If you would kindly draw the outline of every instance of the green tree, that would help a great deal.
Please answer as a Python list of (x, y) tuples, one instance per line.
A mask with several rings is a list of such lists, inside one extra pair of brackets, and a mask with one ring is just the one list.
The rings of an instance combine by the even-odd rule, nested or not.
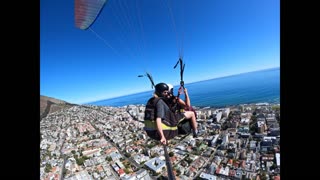
[(48, 173), (50, 172), (52, 168), (51, 164), (47, 163), (45, 168), (45, 172)]
[(201, 144), (201, 142), (197, 141), (196, 140), (196, 145), (198, 148)]
[(272, 106), (272, 110), (277, 112), (280, 111), (280, 106), (276, 105), (274, 106)]
[(224, 122), (221, 127), (223, 131), (224, 130), (225, 130), (229, 128), (228, 125), (228, 123), (226, 122)]
[(129, 169), (125, 168), (124, 171), (126, 174), (130, 174), (131, 171)]
[(277, 168), (276, 162), (275, 164), (274, 162), (270, 168), (270, 170), (273, 170)]
[(76, 158), (76, 163), (79, 165), (83, 165), (84, 161), (90, 158), (86, 156), (84, 156), (80, 158)]
[(177, 174), (178, 177), (181, 173), (181, 172), (178, 168), (178, 170), (176, 170)]
[(125, 153), (125, 156), (128, 158), (132, 157), (131, 156), (131, 154), (129, 153)]
[(255, 134), (253, 133), (255, 133), (257, 128), (256, 125), (257, 124), (251, 124), (249, 130), (250, 134), (253, 135)]
[(174, 156), (174, 152), (169, 152), (169, 157), (173, 157)]
[(84, 156), (83, 155), (84, 160), (90, 159), (90, 157)]
[(266, 177), (266, 173), (267, 172), (263, 171), (260, 178), (262, 180), (268, 180), (267, 175)]
[(107, 159), (106, 160), (110, 162), (111, 160), (112, 162), (112, 158), (109, 156), (105, 158)]
[(152, 158), (157, 157), (160, 155), (157, 153), (155, 153), (151, 155)]
[(65, 176), (68, 170), (67, 169), (63, 169), (63, 178)]
[(185, 160), (190, 164), (191, 162), (192, 164), (192, 161), (188, 156)]
[(78, 158), (77, 160), (76, 158), (76, 163), (79, 165), (83, 165), (84, 161), (84, 159), (82, 158)]

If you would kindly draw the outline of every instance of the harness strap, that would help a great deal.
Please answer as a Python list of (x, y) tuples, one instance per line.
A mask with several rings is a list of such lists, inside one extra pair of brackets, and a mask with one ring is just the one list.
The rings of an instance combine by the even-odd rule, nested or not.
[[(144, 130), (157, 130), (157, 128), (156, 121), (146, 120), (144, 122), (145, 125)], [(171, 127), (166, 125), (162, 123), (161, 122), (161, 126), (163, 130), (177, 130), (177, 126)]]
[(185, 65), (183, 62), (182, 58), (180, 57), (175, 66), (174, 65), (174, 69), (176, 68), (179, 63), (180, 63), (180, 88), (179, 88), (177, 97), (179, 97), (181, 93), (182, 95), (183, 93), (184, 87), (184, 83), (183, 76)]
[[(149, 131), (157, 130), (157, 128), (156, 121), (146, 120), (143, 122), (145, 123), (144, 130)], [(165, 130), (177, 130), (178, 128), (177, 126), (171, 127), (166, 125), (162, 123), (161, 122), (162, 129)], [(178, 124), (184, 120), (185, 118), (184, 116), (183, 118), (179, 120)]]

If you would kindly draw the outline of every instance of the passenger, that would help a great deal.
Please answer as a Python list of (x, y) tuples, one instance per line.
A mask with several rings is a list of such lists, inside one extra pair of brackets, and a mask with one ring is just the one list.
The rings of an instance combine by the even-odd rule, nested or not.
[(180, 97), (174, 96), (173, 87), (173, 85), (169, 84), (168, 83), (169, 89), (169, 93), (167, 99), (169, 99), (167, 105), (168, 103), (169, 108), (174, 112), (179, 123), (185, 119), (188, 119), (191, 124), (192, 128), (193, 136), (194, 138), (198, 137), (198, 132), (196, 118), (196, 114), (194, 110), (191, 105), (190, 100), (187, 89), (188, 88), (184, 88), (185, 100), (184, 102)]

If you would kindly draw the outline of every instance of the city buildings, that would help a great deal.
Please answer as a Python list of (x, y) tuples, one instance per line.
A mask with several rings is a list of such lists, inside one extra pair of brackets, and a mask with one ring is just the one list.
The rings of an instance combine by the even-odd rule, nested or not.
[[(167, 171), (164, 159), (164, 152), (159, 143), (149, 138), (144, 131), (143, 117), (144, 105), (133, 105), (122, 107), (115, 107), (82, 105), (52, 113), (41, 120), (40, 125), (41, 140), (40, 145), (40, 179), (78, 179), (152, 179), (162, 176), (167, 176)], [(169, 141), (168, 151), (175, 175), (180, 178), (223, 179), (255, 179), (264, 176), (279, 178), (280, 174), (280, 126), (276, 114), (271, 105), (261, 104), (262, 105), (251, 104), (216, 109), (195, 107), (198, 114), (198, 126), (202, 133), (198, 138), (194, 138), (190, 135), (180, 135)]]

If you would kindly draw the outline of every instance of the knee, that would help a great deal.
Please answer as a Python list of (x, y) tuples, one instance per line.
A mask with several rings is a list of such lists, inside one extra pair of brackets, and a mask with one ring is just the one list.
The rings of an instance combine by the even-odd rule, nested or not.
[(193, 111), (189, 111), (191, 117), (195, 117), (195, 113)]

